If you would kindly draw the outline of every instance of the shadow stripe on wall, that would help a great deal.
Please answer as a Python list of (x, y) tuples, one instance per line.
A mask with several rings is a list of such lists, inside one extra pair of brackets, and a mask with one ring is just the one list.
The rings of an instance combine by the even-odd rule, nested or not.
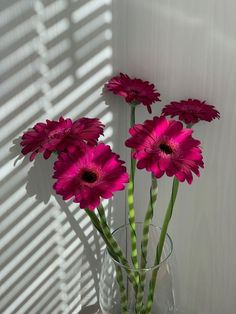
[[(33, 163), (29, 163), (28, 158), (16, 161), (17, 156), (20, 152), (19, 136), (37, 122), (47, 118), (56, 119), (62, 114), (75, 119), (80, 116), (99, 117), (108, 127), (105, 133), (105, 142), (112, 141), (113, 131), (111, 125), (113, 115), (101, 99), (102, 86), (112, 72), (111, 23), (111, 1), (107, 0), (77, 1), (63, 0), (43, 1), (37, 0), (5, 1), (0, 3), (1, 12), (0, 17), (0, 72), (1, 80), (0, 85), (1, 107), (0, 122), (1, 165), (0, 176), (1, 180), (0, 245), (1, 258), (0, 263), (0, 312), (4, 314), (19, 313), (47, 314), (56, 313), (78, 313), (82, 307), (97, 302), (98, 292), (95, 282), (98, 278), (101, 255), (100, 249), (102, 244), (83, 211), (79, 210), (77, 205), (71, 203), (65, 204), (59, 197), (51, 195), (53, 181), (51, 177), (53, 161), (46, 161), (39, 157)], [(76, 236), (68, 221), (68, 213), (73, 213), (79, 232)]]

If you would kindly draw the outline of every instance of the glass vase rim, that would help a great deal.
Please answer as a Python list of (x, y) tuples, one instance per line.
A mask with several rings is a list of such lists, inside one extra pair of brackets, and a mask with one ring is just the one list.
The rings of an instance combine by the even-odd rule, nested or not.
[[(164, 243), (166, 243), (166, 239), (168, 239), (170, 245), (169, 246), (169, 250), (167, 256), (162, 260), (161, 260), (159, 264), (151, 266), (152, 267), (139, 268), (129, 267), (125, 265), (118, 261), (110, 255), (106, 247), (105, 251), (107, 255), (108, 254), (114, 263), (118, 266), (127, 270), (129, 270), (133, 272), (139, 272), (143, 271), (145, 272), (152, 271), (160, 267), (166, 262), (171, 255), (173, 251), (173, 242), (168, 232), (167, 231)], [(127, 227), (131, 225), (128, 223), (126, 224), (124, 224), (118, 227), (113, 231), (112, 230), (112, 235), (114, 235), (117, 231)], [(157, 226), (151, 223), (149, 226), (151, 226), (157, 229), (161, 230), (163, 228), (159, 226)], [(135, 222), (136, 226), (138, 224), (144, 224), (144, 222)]]

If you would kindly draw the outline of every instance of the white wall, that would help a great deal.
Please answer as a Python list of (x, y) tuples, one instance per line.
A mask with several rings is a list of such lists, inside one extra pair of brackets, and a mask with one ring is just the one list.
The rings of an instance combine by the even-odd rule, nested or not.
[[(205, 169), (201, 173), (201, 177), (195, 179), (191, 187), (185, 183), (181, 185), (170, 228), (170, 233), (173, 238), (179, 278), (179, 291), (182, 308), (186, 314), (234, 314), (236, 310), (236, 274), (235, 270), (236, 260), (235, 246), (236, 232), (235, 181), (236, 169), (235, 158), (236, 108), (235, 104), (236, 94), (235, 84), (236, 74), (236, 1), (204, 0), (146, 0), (115, 1), (115, 17), (113, 34), (116, 57), (114, 65), (117, 70), (141, 77), (155, 83), (161, 94), (162, 103), (153, 106), (154, 114), (160, 114), (160, 107), (172, 100), (179, 100), (189, 97), (203, 99), (216, 106), (221, 113), (221, 119), (210, 124), (201, 123), (195, 127), (195, 136), (201, 139), (204, 152)], [(149, 180), (142, 171), (137, 197), (137, 204), (139, 208), (138, 220), (143, 217), (143, 211), (146, 206), (147, 186)], [(171, 180), (165, 179), (160, 182), (160, 200), (155, 219), (159, 223), (158, 217), (162, 217), (170, 191)], [(140, 107), (137, 120), (142, 121), (148, 117), (146, 110)]]
[[(236, 42), (235, 1), (191, 0), (89, 0), (1, 0), (0, 5), (0, 55), (1, 155), (1, 214), (0, 268), (1, 274), (1, 313), (77, 313), (81, 307), (97, 301), (100, 253), (100, 243), (81, 211), (70, 203), (69, 208), (79, 223), (78, 239), (67, 220), (72, 218), (63, 202), (50, 196), (51, 191), (50, 166), (39, 157), (34, 165), (25, 160), (15, 161), (19, 148), (19, 142), (14, 142), (26, 129), (38, 121), (47, 118), (56, 118), (62, 115), (75, 118), (81, 115), (98, 116), (109, 126), (105, 139), (119, 150), (125, 133), (128, 108), (118, 99), (107, 108), (100, 96), (103, 84), (112, 72), (122, 71), (153, 81), (161, 93), (162, 104), (153, 106), (154, 113), (159, 115), (161, 106), (174, 99), (193, 97), (204, 99), (215, 105), (221, 113), (221, 120), (208, 124), (201, 123), (196, 128), (196, 136), (201, 139), (204, 151), (205, 167), (200, 179), (195, 179), (193, 185), (182, 184), (180, 189), (170, 230), (174, 243), (179, 282), (180, 305), (186, 314), (234, 314), (236, 306), (236, 275), (235, 270), (236, 254), (234, 248), (236, 214), (234, 205), (235, 173), (234, 155), (235, 113)], [(137, 190), (138, 220), (142, 219), (146, 202), (149, 179), (140, 171), (140, 182)], [(170, 180), (165, 179), (160, 182), (160, 201), (155, 219), (158, 224), (166, 205), (170, 189)], [(110, 219), (117, 226), (125, 221), (124, 198), (121, 193), (115, 199), (115, 210)], [(145, 108), (140, 107), (137, 120), (142, 121), (148, 117)], [(126, 156), (126, 151), (121, 151), (122, 156)]]

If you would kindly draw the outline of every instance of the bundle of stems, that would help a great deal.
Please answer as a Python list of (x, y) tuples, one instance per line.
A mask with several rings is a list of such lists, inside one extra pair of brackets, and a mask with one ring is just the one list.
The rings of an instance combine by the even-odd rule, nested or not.
[[(87, 209), (86, 212), (90, 218), (94, 226), (98, 231), (102, 237), (107, 247), (107, 250), (111, 257), (122, 265), (123, 265), (126, 272), (127, 277), (133, 288), (136, 301), (135, 304), (135, 310), (136, 314), (150, 314), (152, 309), (154, 293), (155, 291), (159, 267), (154, 267), (150, 281), (148, 285), (148, 291), (146, 300), (146, 304), (144, 304), (144, 290), (146, 278), (146, 272), (144, 271), (147, 264), (147, 260), (149, 237), (149, 231), (153, 216), (153, 212), (156, 205), (158, 189), (157, 179), (152, 174), (151, 177), (150, 198), (145, 217), (142, 231), (141, 250), (141, 254), (140, 261), (138, 261), (138, 253), (136, 231), (134, 200), (134, 189), (135, 169), (136, 165), (131, 152), (130, 161), (130, 178), (128, 188), (128, 215), (130, 231), (131, 249), (131, 257), (132, 265), (130, 265), (121, 248), (112, 234), (107, 222), (103, 205), (101, 205), (97, 208), (98, 212), (98, 216), (93, 212)], [(154, 265), (152, 266), (158, 266), (160, 263), (163, 249), (168, 227), (172, 214), (179, 186), (179, 182), (175, 177), (173, 180), (171, 195), (161, 230), (160, 237), (156, 249)], [(125, 284), (121, 267), (116, 264), (116, 277), (119, 287), (120, 295), (121, 309), (123, 314), (128, 314), (128, 307), (127, 292), (125, 288), (126, 284)], [(134, 102), (131, 106), (130, 128), (135, 124), (135, 109), (136, 105)], [(136, 270), (138, 271), (132, 271), (132, 269)]]

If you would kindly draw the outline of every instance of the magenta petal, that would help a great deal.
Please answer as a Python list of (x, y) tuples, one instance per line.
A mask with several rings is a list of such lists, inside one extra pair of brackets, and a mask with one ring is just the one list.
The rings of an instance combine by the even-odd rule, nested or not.
[(162, 115), (166, 116), (177, 117), (182, 121), (186, 123), (187, 124), (194, 124), (201, 120), (210, 122), (214, 119), (219, 119), (220, 117), (220, 113), (216, 110), (214, 106), (210, 105), (208, 105), (205, 101), (201, 101), (197, 99), (190, 99), (186, 100), (182, 100), (179, 102), (174, 101), (164, 107), (162, 111)]
[(75, 149), (66, 153), (61, 153), (54, 165), (54, 173), (53, 177), (57, 180), (53, 187), (57, 193), (68, 199), (68, 197), (73, 198), (73, 201), (79, 203), (81, 208), (86, 208), (93, 210), (101, 203), (101, 198), (111, 198), (114, 192), (124, 189), (125, 184), (128, 182), (128, 175), (126, 169), (123, 165), (124, 162), (120, 160), (118, 155), (112, 152), (110, 146), (103, 144), (99, 144), (96, 146), (85, 146), (83, 152)]
[(111, 78), (109, 82), (105, 85), (106, 89), (123, 98), (129, 104), (133, 102), (137, 104), (142, 104), (147, 107), (149, 113), (151, 113), (151, 105), (155, 102), (160, 101), (159, 94), (156, 90), (154, 84), (150, 84), (148, 81), (144, 81), (140, 79), (135, 78), (131, 78), (126, 74), (120, 73), (120, 75), (115, 77)]
[(131, 137), (126, 140), (126, 146), (133, 148), (133, 158), (137, 160), (137, 169), (145, 169), (152, 172), (159, 179), (165, 172), (167, 176), (176, 176), (181, 183), (186, 180), (190, 185), (193, 179), (192, 172), (199, 176), (199, 167), (203, 167), (202, 152), (200, 148), (200, 141), (196, 140), (192, 137), (192, 130), (188, 129), (184, 129), (182, 123), (174, 120), (168, 120), (164, 116), (160, 117), (154, 117), (153, 120), (148, 120), (141, 124), (134, 125), (130, 131)]

